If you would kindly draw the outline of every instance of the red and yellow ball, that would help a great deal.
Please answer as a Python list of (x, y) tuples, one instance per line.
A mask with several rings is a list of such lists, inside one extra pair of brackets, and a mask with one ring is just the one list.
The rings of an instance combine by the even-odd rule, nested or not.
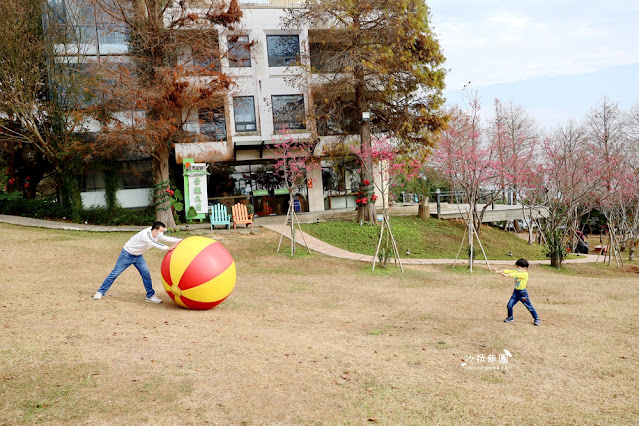
[(186, 237), (179, 243), (176, 248), (165, 255), (161, 265), (162, 280), (164, 288), (168, 294), (179, 306), (190, 309), (202, 310), (211, 309), (224, 301), (230, 294), (235, 286), (236, 278), (236, 268), (233, 258), (226, 248), (218, 241), (200, 236)]

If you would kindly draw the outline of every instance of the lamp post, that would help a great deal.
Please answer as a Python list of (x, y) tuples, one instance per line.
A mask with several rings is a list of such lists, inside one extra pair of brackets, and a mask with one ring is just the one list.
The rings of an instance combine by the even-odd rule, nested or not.
[(441, 191), (438, 187), (435, 192), (436, 196), (437, 211), (438, 219), (441, 213), (441, 202), (440, 204)]

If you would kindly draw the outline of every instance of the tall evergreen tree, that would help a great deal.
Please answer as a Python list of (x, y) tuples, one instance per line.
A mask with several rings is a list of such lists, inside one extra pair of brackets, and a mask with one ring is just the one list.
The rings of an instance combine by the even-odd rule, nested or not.
[[(438, 131), (446, 126), (447, 116), (442, 110), (445, 70), (442, 66), (445, 60), (437, 40), (430, 27), (428, 6), (421, 0), (306, 0), (301, 9), (291, 9), (283, 25), (290, 28), (309, 27), (310, 57), (306, 64), (316, 76), (312, 80), (312, 92), (315, 100), (316, 116), (329, 117), (331, 122), (342, 126), (343, 130), (355, 123), (359, 130), (361, 146), (371, 148), (371, 131), (391, 135), (401, 142), (403, 152), (416, 156), (434, 145)], [(373, 203), (359, 208), (359, 220), (375, 223), (375, 211)], [(362, 167), (362, 181), (373, 179), (367, 171), (373, 167)], [(370, 113), (370, 121), (361, 118), (364, 112)]]

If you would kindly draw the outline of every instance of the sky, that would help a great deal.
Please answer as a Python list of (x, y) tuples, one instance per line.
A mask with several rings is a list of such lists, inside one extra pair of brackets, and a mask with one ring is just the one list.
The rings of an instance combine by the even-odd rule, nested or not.
[(626, 110), (639, 101), (639, 0), (502, 0), (427, 0), (431, 15), (431, 26), (447, 59), (444, 66), (448, 71), (445, 94), (449, 104), (463, 105), (468, 92), (477, 92), (482, 105), (483, 117), (489, 119), (495, 97), (522, 106), (538, 123), (540, 128), (549, 130), (571, 119), (580, 121), (606, 97)]

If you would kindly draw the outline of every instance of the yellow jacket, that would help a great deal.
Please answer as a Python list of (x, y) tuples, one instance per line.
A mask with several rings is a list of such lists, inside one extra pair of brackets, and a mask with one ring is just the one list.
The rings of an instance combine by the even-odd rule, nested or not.
[(529, 275), (527, 271), (523, 271), (518, 269), (519, 270), (503, 270), (504, 273), (515, 279), (515, 290), (521, 290), (526, 289), (528, 279)]

